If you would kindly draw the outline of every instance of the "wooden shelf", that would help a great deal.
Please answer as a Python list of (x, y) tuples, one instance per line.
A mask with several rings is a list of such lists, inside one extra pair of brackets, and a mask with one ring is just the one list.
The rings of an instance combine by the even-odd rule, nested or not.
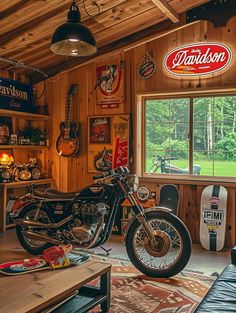
[(30, 120), (49, 120), (50, 118), (50, 116), (49, 115), (45, 115), (33, 113), (20, 112), (16, 111), (0, 109), (0, 116), (6, 116), (13, 117), (22, 118)]
[(51, 178), (46, 178), (44, 179), (33, 180), (23, 181), (16, 182), (4, 183), (0, 183), (0, 187), (12, 188), (17, 187), (23, 187), (27, 186), (31, 184), (37, 184), (35, 185), (44, 184), (48, 184), (53, 182), (54, 180)]
[(0, 145), (0, 149), (18, 149), (27, 150), (25, 149), (36, 150), (46, 149), (50, 148), (47, 146), (31, 145)]
[(14, 223), (11, 223), (6, 225), (6, 229), (8, 229), (12, 228), (16, 226)]

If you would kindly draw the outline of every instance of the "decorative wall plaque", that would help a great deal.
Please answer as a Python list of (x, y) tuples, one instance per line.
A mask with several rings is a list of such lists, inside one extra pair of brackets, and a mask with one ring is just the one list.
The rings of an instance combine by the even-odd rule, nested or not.
[(144, 79), (148, 79), (149, 78), (154, 74), (156, 70), (156, 66), (155, 62), (151, 56), (149, 52), (146, 52), (146, 53), (141, 62), (139, 66), (138, 72), (140, 77)]

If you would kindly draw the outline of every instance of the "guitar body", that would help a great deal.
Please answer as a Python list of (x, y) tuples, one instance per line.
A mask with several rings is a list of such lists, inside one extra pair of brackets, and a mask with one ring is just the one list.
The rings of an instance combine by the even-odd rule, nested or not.
[(56, 149), (60, 156), (67, 157), (73, 157), (79, 154), (80, 145), (79, 138), (79, 128), (80, 128), (79, 124), (75, 122), (71, 122), (69, 128), (66, 128), (66, 126), (65, 122), (61, 122), (60, 125), (60, 135), (57, 140), (56, 143)]

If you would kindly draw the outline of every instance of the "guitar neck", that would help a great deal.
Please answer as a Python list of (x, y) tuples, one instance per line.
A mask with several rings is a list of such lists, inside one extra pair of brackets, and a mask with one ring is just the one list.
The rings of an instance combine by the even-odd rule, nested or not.
[(71, 94), (68, 98), (68, 100), (66, 108), (66, 112), (65, 125), (68, 130), (70, 128), (71, 118)]

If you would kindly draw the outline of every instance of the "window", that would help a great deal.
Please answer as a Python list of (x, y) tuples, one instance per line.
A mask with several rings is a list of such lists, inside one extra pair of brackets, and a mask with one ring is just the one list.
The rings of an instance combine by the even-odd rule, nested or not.
[(213, 176), (236, 176), (236, 96), (210, 96), (208, 97), (190, 97), (166, 99), (146, 99), (144, 102), (145, 152), (144, 159), (144, 172), (151, 174), (187, 174)]

